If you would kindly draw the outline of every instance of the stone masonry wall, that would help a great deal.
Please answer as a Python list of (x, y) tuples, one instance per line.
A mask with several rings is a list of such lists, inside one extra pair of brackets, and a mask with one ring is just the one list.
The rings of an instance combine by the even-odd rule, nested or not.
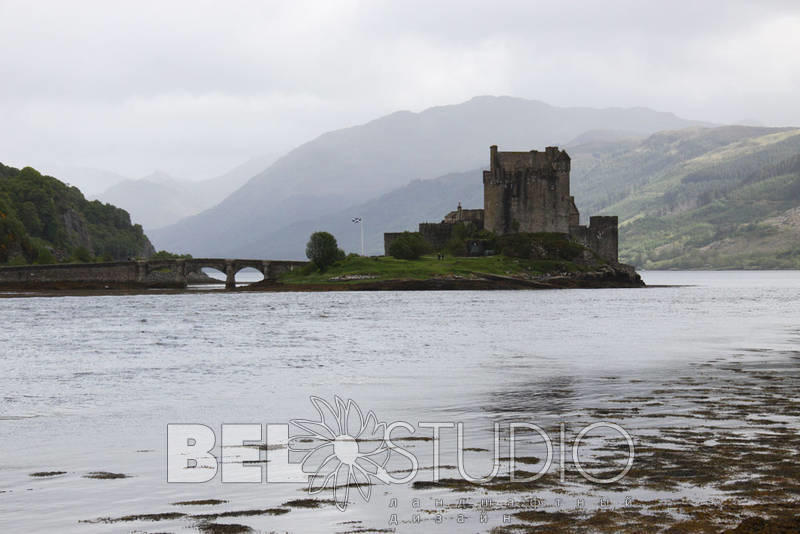
[(443, 249), (452, 236), (454, 225), (449, 223), (419, 223), (419, 232), (424, 239), (432, 246), (434, 250), (439, 250)]
[(68, 264), (4, 267), (0, 269), (0, 283), (62, 282), (99, 282), (122, 283), (135, 282), (137, 278), (137, 264), (133, 262), (106, 262), (108, 263), (84, 264)]
[(593, 250), (604, 259), (614, 263), (618, 262), (618, 216), (591, 216), (587, 234), (587, 247)]
[(484, 172), (484, 227), (499, 235), (518, 232), (548, 232), (569, 233), (570, 219), (574, 219), (574, 206), (570, 193), (569, 175), (570, 171), (570, 159), (565, 151), (559, 151), (557, 147), (548, 147), (545, 152), (498, 152), (496, 145), (490, 148), (491, 168)]
[(614, 263), (618, 262), (618, 216), (592, 216), (588, 227), (584, 225), (575, 226), (571, 226), (569, 234), (572, 239), (586, 247), (592, 250), (605, 260)]

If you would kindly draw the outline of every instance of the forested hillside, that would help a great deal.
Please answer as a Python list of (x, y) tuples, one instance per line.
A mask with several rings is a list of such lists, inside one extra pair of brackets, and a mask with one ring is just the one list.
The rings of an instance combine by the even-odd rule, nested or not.
[(800, 130), (730, 126), (710, 129), (702, 128), (657, 133), (620, 154), (599, 155), (593, 167), (573, 177), (573, 191), (583, 214), (606, 213), (620, 215), (621, 260), (646, 268), (800, 268)]
[(128, 212), (112, 205), (94, 201), (87, 201), (79, 189), (67, 185), (52, 177), (42, 175), (33, 168), (27, 167), (21, 170), (0, 164), (0, 264), (52, 263), (63, 261), (119, 260), (134, 256), (150, 256), (154, 251), (141, 226), (132, 224)]

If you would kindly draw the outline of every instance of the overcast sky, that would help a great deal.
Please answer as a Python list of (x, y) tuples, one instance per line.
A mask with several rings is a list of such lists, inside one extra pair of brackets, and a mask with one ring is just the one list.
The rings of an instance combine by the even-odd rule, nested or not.
[(137, 177), (159, 169), (182, 178), (199, 179), (219, 175), (256, 154), (279, 154), (330, 129), (357, 124), (400, 109), (418, 111), (434, 105), (457, 103), (482, 94), (520, 96), (563, 106), (643, 106), (719, 123), (752, 119), (767, 125), (800, 125), (800, 1), (553, 1), (334, 1), (157, 1), (0, 1), (0, 161), (17, 166), (29, 165), (47, 170), (67, 166), (93, 167)]

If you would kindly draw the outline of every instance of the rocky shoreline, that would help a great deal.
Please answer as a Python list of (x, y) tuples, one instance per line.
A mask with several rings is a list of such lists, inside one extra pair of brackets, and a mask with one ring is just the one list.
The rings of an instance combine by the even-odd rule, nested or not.
[(337, 291), (430, 291), (453, 290), (510, 290), (525, 289), (634, 288), (646, 287), (640, 276), (633, 267), (623, 264), (603, 265), (595, 271), (572, 273), (558, 273), (525, 278), (484, 273), (475, 273), (472, 278), (449, 276), (426, 279), (405, 279), (332, 281), (328, 283), (284, 283), (272, 280), (265, 280), (235, 289), (238, 291), (290, 292)]

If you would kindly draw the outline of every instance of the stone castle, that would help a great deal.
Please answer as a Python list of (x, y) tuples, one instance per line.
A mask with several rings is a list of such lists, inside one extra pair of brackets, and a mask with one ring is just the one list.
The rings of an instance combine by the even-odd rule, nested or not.
[[(570, 158), (566, 151), (553, 147), (547, 147), (545, 151), (513, 152), (501, 152), (494, 145), (490, 149), (490, 169), (483, 172), (484, 196), (484, 209), (463, 209), (459, 203), (457, 210), (447, 214), (440, 223), (419, 223), (419, 233), (436, 249), (442, 249), (450, 239), (454, 226), (459, 223), (471, 223), (478, 229), (486, 229), (498, 235), (523, 232), (532, 233), (544, 232), (568, 234), (571, 238), (597, 253), (601, 257), (610, 262), (618, 263), (618, 218), (614, 216), (592, 216), (588, 226), (580, 225), (580, 214), (570, 193)], [(385, 254), (391, 243), (401, 233), (385, 233), (384, 238)], [(484, 252), (477, 243), (468, 244), (469, 254), (480, 254)]]

